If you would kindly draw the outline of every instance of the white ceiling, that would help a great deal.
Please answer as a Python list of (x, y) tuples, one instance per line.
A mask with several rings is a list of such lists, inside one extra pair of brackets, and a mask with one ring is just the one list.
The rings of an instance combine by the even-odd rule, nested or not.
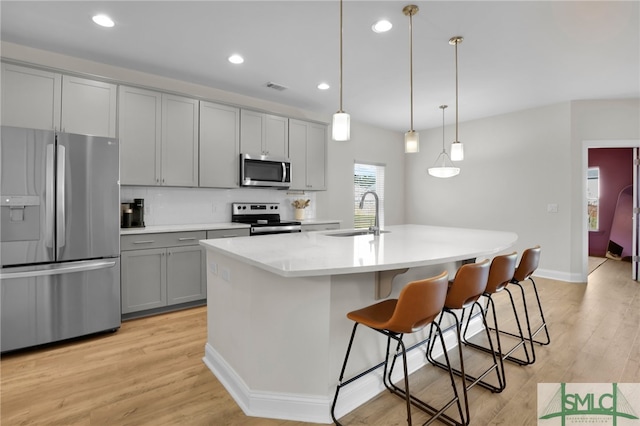
[[(338, 0), (258, 1), (43, 1), (0, 1), (1, 40), (187, 81), (326, 114), (337, 111), (339, 103), (339, 4)], [(454, 121), (455, 84), (454, 49), (447, 41), (457, 34), (465, 38), (459, 49), (459, 108), (462, 121), (568, 100), (640, 97), (640, 1), (583, 1), (414, 1), (421, 9), (414, 19), (414, 129), (438, 127), (443, 119), (438, 105), (448, 104), (446, 123)], [(356, 120), (399, 131), (409, 130), (409, 19), (401, 11), (410, 1), (344, 0), (344, 109)], [(98, 12), (109, 14), (117, 24), (113, 29), (99, 28), (90, 19)], [(384, 34), (373, 33), (370, 25), (383, 16), (393, 22), (393, 30)], [(238, 66), (226, 61), (231, 53), (243, 54), (246, 63)], [(265, 87), (269, 80), (289, 88), (281, 92)], [(332, 85), (328, 91), (319, 91), (315, 85), (324, 81)]]

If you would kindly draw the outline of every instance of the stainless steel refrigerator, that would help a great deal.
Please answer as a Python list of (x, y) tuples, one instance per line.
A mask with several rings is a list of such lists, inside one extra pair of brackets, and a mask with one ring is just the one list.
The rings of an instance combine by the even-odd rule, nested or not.
[(1, 324), (0, 351), (4, 352), (119, 328), (121, 315), (120, 307), (119, 198), (119, 144), (117, 139), (2, 126), (0, 143), (1, 185), (0, 257), (2, 265), (0, 272), (0, 318)]

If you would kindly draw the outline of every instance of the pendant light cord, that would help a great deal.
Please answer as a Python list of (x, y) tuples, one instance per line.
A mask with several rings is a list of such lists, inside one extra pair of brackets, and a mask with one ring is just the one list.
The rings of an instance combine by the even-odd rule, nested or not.
[(413, 12), (409, 13), (410, 21), (410, 112), (411, 122), (410, 129), (413, 133), (414, 130), (413, 125), (413, 115), (414, 117), (413, 108), (413, 27), (412, 22)]
[(340, 35), (339, 39), (340, 45), (340, 71), (339, 94), (339, 113), (343, 113), (343, 92), (342, 88), (343, 84), (343, 0), (340, 0)]
[[(455, 96), (456, 100), (455, 113), (455, 141), (459, 143), (458, 134), (458, 46), (459, 42), (456, 40), (455, 47)], [(443, 112), (444, 115), (444, 109)]]
[(445, 108), (447, 108), (447, 105), (441, 105), (440, 107), (442, 110), (442, 144), (443, 152), (445, 152)]

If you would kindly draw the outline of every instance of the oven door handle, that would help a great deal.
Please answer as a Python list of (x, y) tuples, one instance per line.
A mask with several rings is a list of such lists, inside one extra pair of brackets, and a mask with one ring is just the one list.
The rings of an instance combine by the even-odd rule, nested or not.
[(255, 227), (251, 227), (251, 234), (254, 235), (266, 233), (284, 233), (301, 232), (301, 225), (290, 225), (288, 226), (277, 226)]

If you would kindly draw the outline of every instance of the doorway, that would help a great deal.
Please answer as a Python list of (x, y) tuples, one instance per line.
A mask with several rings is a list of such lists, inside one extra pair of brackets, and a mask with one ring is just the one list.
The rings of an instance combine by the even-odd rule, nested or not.
[[(593, 162), (589, 164), (590, 150), (594, 158), (598, 152), (605, 158), (608, 149), (600, 150), (602, 148), (632, 148), (630, 169), (626, 179), (631, 174), (634, 211), (632, 225), (631, 242), (625, 242), (626, 246), (631, 245), (631, 271), (632, 279), (638, 281), (638, 245), (639, 225), (637, 209), (639, 200), (638, 193), (638, 162), (632, 160), (638, 158), (638, 147), (640, 147), (640, 140), (600, 140), (596, 141), (583, 141), (582, 170), (583, 191), (582, 192), (583, 218), (590, 218), (583, 221), (582, 245), (583, 251), (582, 274), (585, 282), (593, 267), (593, 259), (590, 259), (590, 242), (596, 246), (594, 251), (599, 255), (606, 256), (608, 250), (611, 246), (609, 241), (611, 224), (619, 191), (612, 194), (611, 187), (602, 194), (604, 203), (594, 208), (595, 203), (593, 198), (594, 192), (594, 176), (599, 175), (594, 171)], [(621, 154), (628, 157), (629, 153), (626, 149), (623, 150), (613, 150), (609, 153), (617, 152), (619, 159)], [(594, 213), (599, 214), (600, 223), (594, 219)], [(594, 225), (601, 227), (594, 230)]]

